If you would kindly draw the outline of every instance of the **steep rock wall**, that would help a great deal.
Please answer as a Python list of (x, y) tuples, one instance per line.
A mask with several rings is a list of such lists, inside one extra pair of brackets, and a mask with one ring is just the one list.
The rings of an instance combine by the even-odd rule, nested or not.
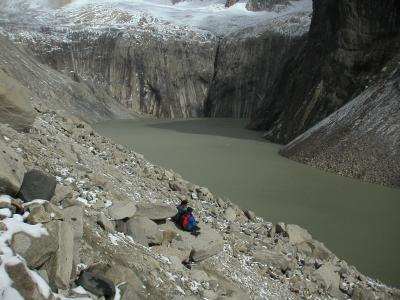
[(400, 49), (400, 2), (393, 0), (384, 1), (314, 0), (313, 5), (313, 17), (308, 38), (299, 49), (298, 54), (293, 58), (288, 60), (276, 82), (264, 99), (261, 107), (253, 114), (252, 119), (248, 127), (253, 129), (264, 130), (268, 139), (282, 143), (288, 142), (336, 110), (362, 91), (373, 80), (372, 76), (380, 70), (384, 64), (392, 58)]
[(267, 96), (274, 81), (281, 71), (284, 64), (289, 58), (293, 56), (298, 44), (304, 39), (300, 37), (292, 37), (274, 32), (268, 30), (257, 36), (243, 37), (239, 35), (235, 36), (230, 36), (222, 40), (219, 45), (215, 62), (215, 74), (209, 92), (206, 108), (206, 115), (210, 117), (224, 117), (249, 118), (253, 112)]
[(82, 79), (92, 81), (95, 85), (104, 89), (110, 95), (129, 110), (138, 111), (158, 117), (182, 118), (203, 116), (205, 103), (214, 71), (214, 60), (216, 49), (214, 41), (203, 42), (166, 39), (166, 40), (156, 38), (150, 33), (146, 33), (139, 36), (120, 32), (114, 33), (104, 33), (96, 37), (90, 32), (73, 33), (69, 38), (73, 41), (59, 45), (59, 49), (47, 52), (42, 49), (41, 57), (46, 62), (58, 70), (72, 74), (76, 80)]

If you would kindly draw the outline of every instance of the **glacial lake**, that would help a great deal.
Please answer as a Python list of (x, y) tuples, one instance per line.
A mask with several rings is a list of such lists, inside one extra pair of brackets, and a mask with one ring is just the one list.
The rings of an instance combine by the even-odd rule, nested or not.
[(194, 183), (207, 187), (216, 195), (228, 198), (244, 209), (251, 209), (268, 221), (273, 222), (280, 221), (297, 224), (305, 228), (317, 239), (321, 241), (339, 257), (356, 266), (361, 272), (392, 286), (400, 287), (400, 189), (393, 189), (331, 174), (281, 157), (278, 152), (281, 146), (267, 142), (260, 137), (261, 133), (242, 129), (247, 121), (228, 119), (198, 119), (171, 121), (145, 119), (147, 120), (128, 120), (103, 122), (94, 126), (99, 133), (144, 155), (147, 160), (180, 173), (186, 179)]

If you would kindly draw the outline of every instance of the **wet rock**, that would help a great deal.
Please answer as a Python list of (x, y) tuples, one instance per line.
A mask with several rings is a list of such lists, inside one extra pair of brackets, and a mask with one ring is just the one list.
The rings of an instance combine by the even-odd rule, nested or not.
[(2, 70), (0, 70), (0, 100), (1, 104), (0, 109), (0, 117), (1, 123), (6, 123), (16, 130), (21, 131), (25, 131), (30, 129), (35, 118), (35, 113), (30, 103), (32, 96), (31, 92), (25, 87), (21, 85), (21, 83), (10, 77)]
[(136, 205), (137, 209), (135, 216), (147, 217), (148, 218), (155, 221), (164, 220), (172, 217), (177, 213), (177, 209), (174, 207), (169, 205), (161, 204), (143, 203), (141, 203)]
[(127, 218), (129, 218), (135, 215), (137, 209), (134, 203), (132, 202), (126, 201), (128, 202), (118, 202), (114, 203), (111, 207), (108, 208), (108, 214), (112, 220), (121, 220)]
[(149, 218), (137, 216), (133, 217), (126, 222), (124, 234), (125, 233), (129, 235), (136, 241), (140, 243), (145, 246), (156, 244), (161, 244), (163, 237), (162, 232), (158, 228), (157, 224), (150, 220)]
[(115, 227), (113, 223), (107, 218), (103, 212), (102, 212), (98, 215), (97, 219), (97, 223), (105, 230), (110, 232), (114, 232), (115, 231)]
[(54, 255), (57, 250), (59, 246), (58, 242), (59, 238), (60, 230), (58, 222), (53, 221), (44, 225), (49, 235), (43, 235), (37, 238), (30, 236), (23, 232), (21, 232), (14, 234), (11, 243), (11, 247), (14, 252), (22, 256), (26, 261), (27, 265), (31, 268), (37, 268), (42, 265), (47, 261)]
[(18, 193), (18, 197), (25, 202), (29, 202), (36, 199), (49, 200), (53, 197), (57, 183), (55, 177), (49, 176), (42, 172), (35, 169), (25, 173), (21, 187)]
[(13, 196), (16, 195), (20, 187), (25, 169), (21, 158), (17, 155), (13, 149), (7, 146), (0, 136), (0, 194), (5, 194)]
[(112, 281), (103, 276), (99, 274), (94, 274), (87, 271), (82, 271), (78, 279), (76, 284), (80, 285), (95, 295), (99, 297), (103, 296), (107, 299), (111, 299), (115, 294), (115, 286)]
[[(18, 291), (19, 295), (28, 300), (48, 300), (50, 295), (50, 291), (46, 289), (43, 291), (36, 282), (33, 277), (31, 271), (29, 271), (24, 263), (21, 261), (16, 263), (10, 264), (6, 264), (5, 269), (8, 275), (12, 281), (12, 287)], [(3, 299), (15, 299), (16, 295), (10, 297), (6, 297)], [(34, 274), (38, 277), (40, 275)]]

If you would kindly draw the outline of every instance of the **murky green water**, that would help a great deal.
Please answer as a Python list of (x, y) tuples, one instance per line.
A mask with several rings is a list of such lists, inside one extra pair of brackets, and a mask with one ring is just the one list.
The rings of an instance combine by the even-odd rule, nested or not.
[(151, 120), (106, 122), (95, 126), (99, 133), (111, 137), (114, 141), (129, 146), (152, 162), (175, 170), (189, 180), (200, 185), (207, 186), (215, 194), (227, 197), (242, 207), (253, 210), (259, 215), (272, 222), (281, 221), (298, 224), (308, 229), (316, 239), (321, 240), (340, 257), (355, 265), (359, 270), (388, 284), (400, 287), (400, 189), (392, 189), (365, 183), (324, 172), (286, 159), (278, 155), (279, 146), (268, 143), (259, 138), (260, 133), (242, 129), (245, 121), (226, 119), (214, 119), (198, 120), (168, 121)]

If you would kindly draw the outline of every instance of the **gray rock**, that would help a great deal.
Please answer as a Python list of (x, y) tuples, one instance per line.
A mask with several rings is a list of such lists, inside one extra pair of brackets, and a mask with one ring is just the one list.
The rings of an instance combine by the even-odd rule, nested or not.
[(172, 247), (160, 246), (156, 246), (152, 247), (152, 251), (153, 251), (163, 256), (170, 257), (176, 257), (178, 258), (180, 262), (185, 262), (189, 261), (190, 256), (191, 252), (191, 248), (187, 247), (180, 247), (176, 245)]
[(267, 265), (278, 269), (282, 271), (282, 272), (286, 272), (288, 270), (293, 268), (293, 264), (291, 260), (286, 256), (281, 253), (269, 250), (268, 249), (259, 247), (260, 248), (258, 248), (252, 252), (252, 255), (256, 261), (260, 262)]
[(134, 218), (129, 219), (126, 223), (126, 229), (125, 233), (131, 236), (136, 241), (146, 246), (150, 244), (162, 244), (163, 234), (158, 228), (157, 224), (150, 220), (149, 218), (137, 216), (132, 217)]
[(288, 224), (286, 227), (286, 233), (289, 239), (289, 242), (294, 245), (295, 244), (303, 242), (312, 240), (312, 236), (308, 233), (308, 231), (304, 229), (297, 225), (292, 224)]
[(245, 210), (244, 212), (246, 216), (249, 220), (254, 220), (256, 217), (255, 213), (253, 211), (249, 210)]
[(180, 231), (179, 234), (181, 236), (181, 240), (175, 240), (171, 243), (171, 247), (179, 249), (187, 249), (191, 250), (190, 257), (193, 261), (201, 261), (219, 253), (223, 248), (224, 243), (221, 235), (210, 227), (207, 225), (203, 224), (199, 227), (201, 227), (201, 234), (196, 237), (192, 235), (188, 232)]
[(55, 191), (55, 193), (50, 202), (56, 205), (60, 205), (63, 201), (67, 199), (71, 199), (73, 196), (73, 191), (72, 187), (63, 185), (57, 184)]
[(176, 191), (184, 193), (188, 193), (187, 182), (183, 180), (179, 179), (172, 181), (169, 183), (170, 188), (174, 191)]
[(43, 235), (37, 238), (30, 236), (23, 232), (21, 232), (14, 234), (11, 243), (11, 247), (14, 252), (22, 256), (26, 261), (27, 265), (31, 268), (37, 268), (42, 265), (47, 261), (54, 255), (57, 250), (59, 246), (58, 242), (59, 238), (59, 223), (54, 221), (44, 225), (49, 235)]
[(55, 178), (47, 175), (40, 171), (35, 169), (25, 173), (21, 187), (20, 191), (18, 193), (18, 197), (25, 202), (29, 202), (36, 199), (49, 200), (53, 197), (57, 183)]
[(101, 212), (97, 217), (97, 223), (105, 230), (110, 232), (114, 232), (115, 230), (115, 225), (107, 218), (103, 212)]
[(322, 287), (326, 290), (330, 291), (330, 292), (334, 297), (336, 293), (342, 294), (339, 290), (340, 278), (340, 277), (338, 273), (338, 268), (333, 265), (329, 263), (325, 263), (327, 264), (322, 265), (319, 269), (315, 270), (311, 275), (312, 280)]
[(174, 207), (169, 205), (163, 204), (142, 203), (136, 205), (137, 209), (135, 216), (139, 216), (146, 217), (152, 220), (156, 221), (160, 220), (164, 220), (172, 217), (177, 213), (177, 209)]
[(13, 149), (7, 146), (0, 136), (0, 194), (5, 194), (13, 196), (16, 195), (20, 187), (25, 169), (21, 159)]
[(49, 298), (42, 294), (40, 289), (36, 282), (34, 281), (25, 264), (22, 261), (16, 264), (6, 264), (5, 269), (8, 275), (12, 281), (12, 287), (15, 288), (23, 299), (36, 300), (48, 300)]
[(33, 207), (30, 211), (30, 213), (28, 217), (27, 218), (27, 222), (32, 225), (40, 223), (47, 223), (51, 221), (51, 217), (49, 213), (47, 213), (42, 205), (40, 205)]
[(236, 211), (231, 207), (229, 207), (225, 210), (224, 215), (224, 216), (227, 220), (232, 222), (235, 221), (236, 217)]
[(50, 216), (51, 219), (54, 220), (62, 220), (64, 217), (63, 211), (59, 208), (53, 204), (49, 202), (47, 202), (43, 204), (43, 206), (45, 210)]
[(87, 271), (83, 271), (79, 276), (77, 283), (83, 287), (90, 292), (99, 297), (103, 296), (107, 298), (112, 298), (115, 294), (115, 286), (112, 281), (103, 276), (99, 274), (94, 274)]
[(49, 274), (50, 285), (54, 289), (58, 288), (61, 289), (68, 289), (70, 285), (70, 281), (72, 276), (72, 271), (75, 270), (76, 265), (74, 263), (74, 234), (72, 226), (67, 222), (56, 221), (59, 225), (59, 229), (58, 244), (59, 246), (55, 255), (49, 262), (49, 264), (46, 268)]
[(32, 98), (31, 91), (25, 87), (19, 82), (9, 76), (2, 70), (0, 70), (0, 100), (1, 104), (0, 109), (0, 117), (1, 123), (9, 124), (11, 127), (19, 131), (25, 131), (31, 127), (35, 117), (35, 113), (30, 103), (30, 98)]
[(121, 220), (127, 218), (129, 218), (135, 215), (137, 209), (134, 203), (129, 201), (125, 202), (115, 202), (112, 206), (108, 208), (108, 214), (112, 220)]

